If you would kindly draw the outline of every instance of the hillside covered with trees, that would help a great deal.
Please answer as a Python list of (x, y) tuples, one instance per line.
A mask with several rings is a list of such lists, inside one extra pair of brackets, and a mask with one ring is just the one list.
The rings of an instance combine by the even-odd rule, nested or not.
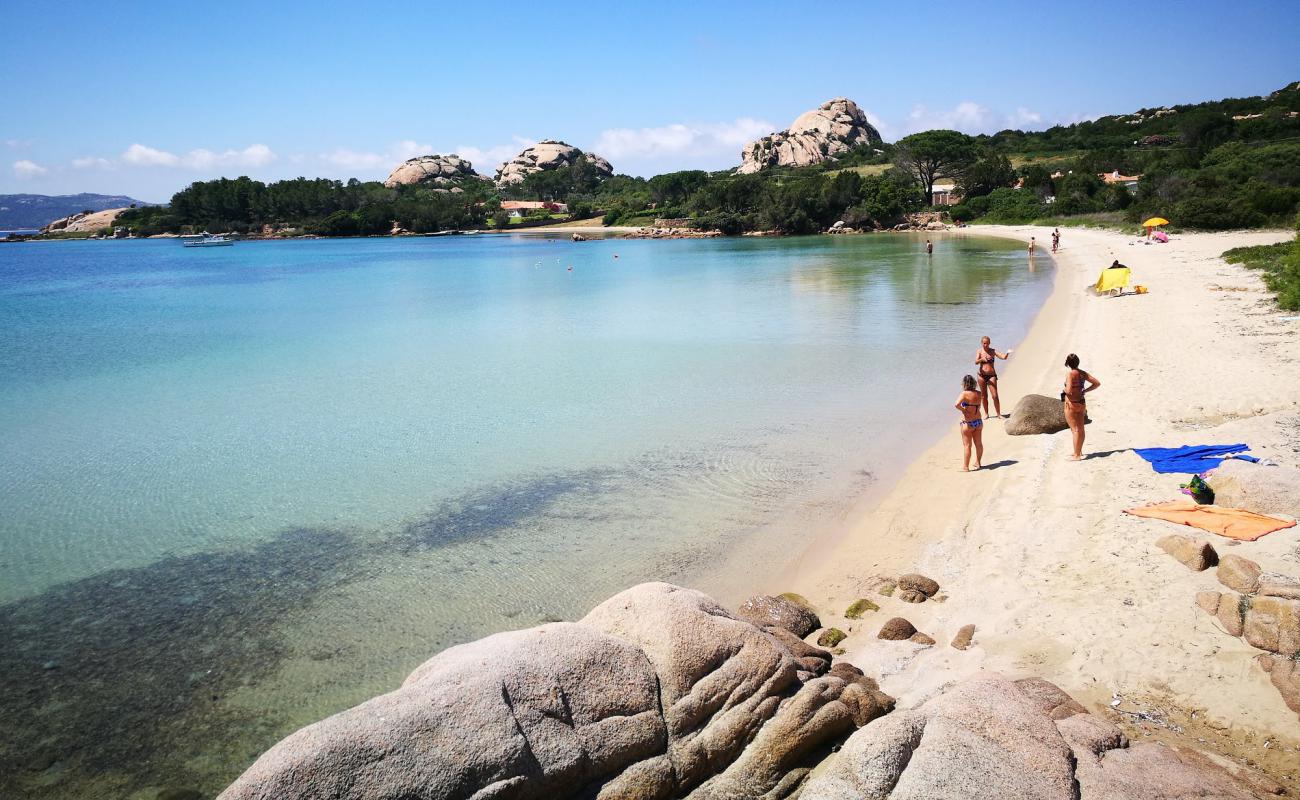
[[(885, 228), (930, 205), (937, 181), (953, 181), (962, 202), (947, 209), (955, 220), (1001, 222), (1096, 220), (1123, 224), (1158, 214), (1185, 228), (1218, 229), (1292, 224), (1300, 208), (1300, 82), (1266, 96), (1151, 109), (1032, 132), (1012, 130), (977, 137), (943, 129), (912, 134), (892, 144), (865, 145), (814, 167), (764, 169), (755, 173), (681, 171), (648, 178), (601, 174), (583, 162), (531, 174), (521, 183), (497, 188), (487, 181), (453, 193), (418, 184), (386, 187), (382, 183), (301, 178), (266, 184), (246, 177), (198, 182), (177, 193), (168, 206), (133, 209), (118, 220), (138, 235), (206, 230), (257, 232), (266, 226), (321, 235), (378, 235), (398, 227), (416, 233), (509, 225), (499, 203), (505, 199), (566, 202), (575, 218), (602, 215), (606, 224), (642, 225), (656, 218), (689, 219), (694, 226), (736, 234), (758, 229), (800, 235), (823, 231), (839, 220), (854, 228)], [(1139, 176), (1134, 187), (1102, 180), (1101, 174)]]

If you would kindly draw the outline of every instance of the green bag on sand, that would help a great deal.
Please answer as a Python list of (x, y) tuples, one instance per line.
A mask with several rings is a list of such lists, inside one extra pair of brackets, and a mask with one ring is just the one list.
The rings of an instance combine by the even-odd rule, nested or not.
[(1195, 475), (1188, 483), (1180, 484), (1180, 488), (1194, 499), (1196, 503), (1203, 505), (1212, 504), (1214, 501), (1214, 491), (1203, 479), (1200, 475)]

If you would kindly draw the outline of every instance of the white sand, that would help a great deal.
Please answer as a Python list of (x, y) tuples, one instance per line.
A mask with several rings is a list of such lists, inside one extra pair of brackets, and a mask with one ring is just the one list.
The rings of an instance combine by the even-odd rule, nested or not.
[[(1290, 466), (1300, 463), (1300, 321), (1285, 321), (1256, 275), (1217, 257), (1227, 248), (1289, 240), (1287, 231), (1178, 235), (1167, 245), (1144, 245), (1138, 238), (1105, 231), (1064, 229), (1055, 288), (1024, 343), (997, 343), (1016, 350), (1009, 362), (999, 362), (1004, 414), (1027, 392), (1056, 396), (1064, 376), (1063, 357), (1073, 351), (1104, 385), (1089, 396), (1088, 461), (1069, 462), (1069, 435), (1008, 437), (998, 419), (986, 422), (984, 464), (1006, 463), (994, 470), (963, 474), (956, 411), (951, 432), (917, 460), (883, 501), (861, 514), (838, 540), (816, 547), (771, 590), (803, 593), (820, 609), (824, 623), (850, 630), (845, 657), (872, 674), (905, 706), (918, 702), (952, 681), (977, 670), (1042, 675), (1094, 708), (1108, 709), (1113, 695), (1123, 697), (1119, 711), (1155, 713), (1159, 722), (1130, 725), (1130, 735), (1177, 739), (1259, 763), (1276, 776), (1300, 778), (1300, 723), (1253, 660), (1259, 651), (1224, 633), (1194, 603), (1195, 592), (1219, 588), (1212, 570), (1194, 573), (1155, 547), (1156, 538), (1171, 532), (1200, 533), (1164, 522), (1121, 515), (1124, 508), (1181, 497), (1177, 487), (1187, 476), (1157, 474), (1128, 448), (1247, 441), (1255, 454)], [(1266, 569), (1300, 577), (1299, 526), (1242, 545), (1205, 533), (1217, 549), (1256, 559)], [(868, 593), (862, 586), (870, 576), (919, 571), (940, 581), (946, 602), (914, 605)], [(1133, 269), (1134, 281), (1150, 288), (1149, 295), (1097, 298), (1084, 290), (1115, 257)], [(933, 649), (875, 639), (881, 622), (898, 614), (940, 641)], [(971, 234), (995, 234), (1050, 243), (1050, 228), (975, 227)], [(870, 597), (882, 606), (859, 622), (838, 616), (856, 597)], [(975, 623), (975, 645), (964, 653), (947, 646), (957, 628)], [(953, 375), (953, 391), (932, 401), (949, 406), (956, 399), (961, 375)], [(970, 331), (973, 352), (981, 332)]]

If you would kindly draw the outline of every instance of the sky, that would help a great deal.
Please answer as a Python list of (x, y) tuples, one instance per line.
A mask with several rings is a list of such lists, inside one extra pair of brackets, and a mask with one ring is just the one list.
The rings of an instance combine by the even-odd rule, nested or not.
[(1144, 4), (1128, 2), (798, 2), (512, 3), (146, 2), (49, 4), (0, 0), (0, 193), (106, 193), (162, 203), (194, 180), (246, 175), (266, 181), (295, 176), (381, 179), (403, 159), (428, 153), (459, 153), (486, 175), (537, 139), (559, 139), (608, 158), (618, 172), (647, 176), (680, 169), (721, 169), (738, 164), (744, 143), (788, 126), (797, 115), (839, 95), (856, 100), (888, 141), (918, 130), (943, 127), (981, 134), (1012, 127), (1030, 130), (1153, 106), (1265, 94), (1300, 78), (1300, 0)]

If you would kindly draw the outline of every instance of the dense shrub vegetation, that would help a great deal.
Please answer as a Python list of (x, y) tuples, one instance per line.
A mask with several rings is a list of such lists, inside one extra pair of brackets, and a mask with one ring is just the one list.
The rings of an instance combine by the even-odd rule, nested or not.
[[(690, 218), (695, 225), (734, 234), (760, 229), (792, 234), (820, 232), (839, 220), (858, 228), (889, 227), (931, 201), (935, 180), (954, 180), (964, 201), (950, 209), (955, 220), (1006, 223), (1108, 219), (1133, 223), (1160, 215), (1185, 228), (1219, 229), (1288, 224), (1300, 208), (1300, 82), (1267, 96), (1146, 110), (1033, 132), (1009, 131), (974, 137), (944, 129), (913, 134), (891, 145), (862, 146), (829, 163), (800, 169), (773, 168), (752, 175), (688, 170), (645, 179), (623, 175), (605, 177), (583, 158), (568, 167), (531, 174), (522, 183), (498, 189), (487, 182), (467, 181), (461, 193), (439, 192), (425, 186), (385, 187), (381, 183), (300, 178), (267, 184), (244, 177), (195, 183), (175, 195), (168, 207), (132, 209), (118, 219), (139, 235), (170, 231), (259, 231), (265, 225), (324, 235), (385, 234), (395, 225), (414, 232), (510, 225), (500, 200), (526, 199), (567, 203), (574, 217), (602, 215), (606, 224), (646, 225), (655, 218)], [(1101, 180), (1100, 174), (1142, 175), (1133, 190)]]
[(216, 231), (259, 232), (265, 224), (323, 235), (364, 235), (387, 234), (395, 223), (408, 230), (422, 232), (482, 226), (494, 207), (477, 205), (484, 195), (438, 192), (423, 186), (402, 186), (391, 189), (378, 182), (340, 181), (300, 178), (267, 184), (244, 177), (194, 183), (174, 196), (168, 206), (132, 209), (119, 216), (117, 224), (129, 226), (138, 236), (164, 232)]
[[(1230, 263), (1238, 263), (1254, 269), (1262, 270), (1265, 283), (1271, 291), (1275, 292), (1280, 306), (1289, 310), (1300, 311), (1300, 233), (1296, 241), (1270, 245), (1235, 248), (1224, 253), (1223, 257)], [(1297, 219), (1297, 228), (1300, 232), (1300, 219)]]
[[(1123, 212), (1123, 219), (1133, 223), (1155, 215), (1167, 218), (1181, 228), (1224, 229), (1287, 224), (1300, 208), (1300, 83), (1294, 83), (1272, 95), (1152, 109), (1034, 132), (1006, 131), (973, 139), (984, 152), (1001, 154), (1024, 162), (1018, 173), (1033, 198), (981, 200), (982, 191), (968, 192), (966, 201), (952, 210), (959, 219), (1004, 222), (1027, 222), (1044, 217), (1061, 218), (1104, 212)], [(1097, 175), (1112, 172), (1142, 176), (1134, 191), (1101, 182)]]

